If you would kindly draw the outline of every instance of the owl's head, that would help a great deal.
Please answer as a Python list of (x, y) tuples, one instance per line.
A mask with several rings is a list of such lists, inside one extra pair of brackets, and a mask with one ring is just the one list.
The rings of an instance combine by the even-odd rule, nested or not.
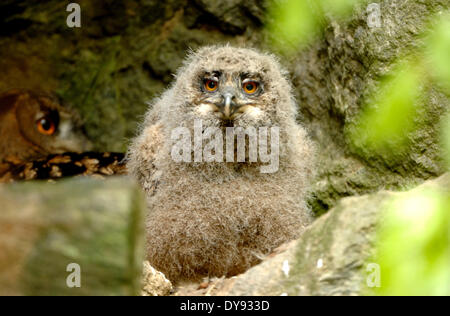
[[(175, 89), (177, 93), (175, 105), (181, 106), (188, 116), (204, 120), (215, 126), (239, 126), (269, 124), (279, 124), (287, 118), (294, 118), (296, 113), (295, 104), (292, 98), (292, 90), (290, 82), (286, 78), (286, 73), (273, 56), (260, 53), (252, 49), (229, 47), (214, 47), (205, 47), (196, 52), (191, 54), (178, 74)], [(182, 109), (174, 109), (178, 114)]]
[(77, 114), (72, 110), (61, 105), (58, 99), (50, 95), (20, 90), (12, 90), (0, 96), (0, 116), (2, 127), (0, 130), (2, 137), (0, 144), (5, 152), (0, 154), (0, 156), (8, 154), (24, 160), (35, 159), (49, 154), (69, 152), (81, 152), (89, 149), (91, 145), (84, 135)]

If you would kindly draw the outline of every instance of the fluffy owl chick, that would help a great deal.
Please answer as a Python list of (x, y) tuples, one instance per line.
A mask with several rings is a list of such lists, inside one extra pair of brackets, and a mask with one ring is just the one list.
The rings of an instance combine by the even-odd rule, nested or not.
[(16, 90), (12, 90), (0, 95), (0, 162), (5, 160), (18, 161), (28, 161), (41, 158), (50, 154), (54, 154), (68, 152), (80, 152), (89, 148), (90, 144), (82, 133), (79, 127), (78, 120), (73, 112), (62, 106), (54, 97), (29, 91)]
[[(203, 48), (189, 56), (176, 76), (176, 80), (162, 96), (153, 103), (144, 123), (140, 135), (133, 141), (128, 154), (128, 168), (141, 183), (148, 196), (149, 212), (146, 224), (147, 232), (147, 254), (149, 262), (173, 281), (196, 280), (206, 276), (229, 276), (242, 273), (283, 243), (296, 238), (311, 221), (312, 217), (305, 203), (309, 179), (312, 173), (313, 147), (304, 129), (296, 123), (296, 105), (287, 76), (273, 56), (259, 53), (255, 50), (227, 46)], [(226, 131), (231, 128), (250, 128), (279, 127), (279, 165), (275, 173), (263, 173), (261, 168), (265, 163), (249, 159), (250, 143), (256, 138), (246, 137), (246, 149), (245, 160), (237, 160), (237, 141), (229, 160), (208, 162), (195, 160), (199, 153), (195, 144), (187, 156), (193, 162), (181, 162), (173, 158), (174, 131), (182, 127), (190, 131), (193, 140), (201, 121), (201, 132), (211, 128), (224, 132), (218, 134), (226, 148)], [(208, 141), (204, 139), (201, 145), (206, 146)]]

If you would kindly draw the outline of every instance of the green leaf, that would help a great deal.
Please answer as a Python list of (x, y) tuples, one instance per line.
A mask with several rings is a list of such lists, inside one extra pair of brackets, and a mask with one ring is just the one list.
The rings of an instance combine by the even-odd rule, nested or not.
[(269, 11), (269, 15), (272, 19), (267, 28), (275, 41), (274, 45), (277, 45), (284, 50), (295, 50), (307, 44), (317, 32), (320, 28), (319, 21), (320, 16), (317, 11), (313, 8), (307, 0), (284, 0), (280, 1), (273, 1)]
[(321, 0), (322, 6), (326, 11), (330, 12), (336, 16), (339, 17), (344, 17), (350, 14), (351, 13), (353, 8), (360, 0)]
[(382, 285), (378, 293), (382, 295), (450, 295), (450, 214), (449, 210), (450, 196), (445, 193), (429, 189), (421, 192), (415, 192), (404, 198), (396, 198), (387, 210), (385, 220), (379, 233), (378, 254), (380, 261)]
[(420, 80), (420, 68), (413, 61), (408, 61), (399, 64), (393, 72), (391, 77), (384, 80), (382, 80), (380, 88), (374, 97), (372, 102), (365, 107), (358, 125), (352, 134), (352, 138), (355, 144), (359, 147), (368, 148), (373, 151), (389, 150), (394, 147), (399, 151), (406, 145), (408, 138), (408, 134), (414, 130), (414, 122), (417, 112), (417, 100), (419, 96)]

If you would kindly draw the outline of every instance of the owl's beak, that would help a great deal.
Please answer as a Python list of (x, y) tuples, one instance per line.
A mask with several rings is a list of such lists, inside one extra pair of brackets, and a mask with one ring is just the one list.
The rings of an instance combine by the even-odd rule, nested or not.
[(238, 107), (235, 101), (235, 96), (231, 93), (224, 93), (223, 96), (223, 101), (221, 109), (222, 114), (223, 114), (225, 119), (231, 119), (233, 115), (236, 111)]

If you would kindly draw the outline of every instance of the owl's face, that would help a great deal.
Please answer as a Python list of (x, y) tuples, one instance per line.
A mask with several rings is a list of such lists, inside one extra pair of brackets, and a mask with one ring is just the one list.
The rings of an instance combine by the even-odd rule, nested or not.
[(79, 121), (75, 113), (64, 107), (53, 97), (46, 95), (42, 95), (27, 91), (16, 90), (12, 90), (0, 96), (0, 132), (1, 136), (0, 143), (0, 149), (5, 152), (0, 153), (0, 157), (11, 155), (25, 160), (38, 158), (50, 154), (69, 152), (80, 152), (90, 149), (91, 145), (84, 135), (80, 127)]
[(192, 56), (179, 76), (177, 82), (181, 82), (177, 88), (181, 89), (187, 110), (191, 117), (202, 119), (211, 125), (220, 126), (236, 126), (259, 125), (263, 124), (268, 125), (276, 124), (279, 118), (279, 114), (294, 109), (288, 109), (290, 103), (291, 87), (280, 70), (278, 63), (270, 56), (261, 54), (249, 49), (239, 49), (228, 47), (207, 47)]
[(228, 72), (221, 70), (215, 70), (211, 72), (206, 72), (199, 77), (198, 85), (199, 93), (199, 99), (196, 100), (197, 110), (200, 114), (212, 114), (225, 123), (229, 123), (242, 116), (247, 115), (257, 117), (260, 113), (263, 107), (261, 97), (264, 93), (264, 82), (259, 74), (255, 74), (240, 72)]
[(90, 144), (84, 136), (80, 128), (78, 120), (75, 114), (68, 109), (61, 106), (57, 100), (52, 97), (44, 95), (34, 95), (36, 96), (26, 95), (24, 99), (19, 101), (16, 113), (21, 131), (24, 136), (33, 143), (39, 145), (45, 151), (50, 153), (79, 152), (86, 150), (90, 148)]

